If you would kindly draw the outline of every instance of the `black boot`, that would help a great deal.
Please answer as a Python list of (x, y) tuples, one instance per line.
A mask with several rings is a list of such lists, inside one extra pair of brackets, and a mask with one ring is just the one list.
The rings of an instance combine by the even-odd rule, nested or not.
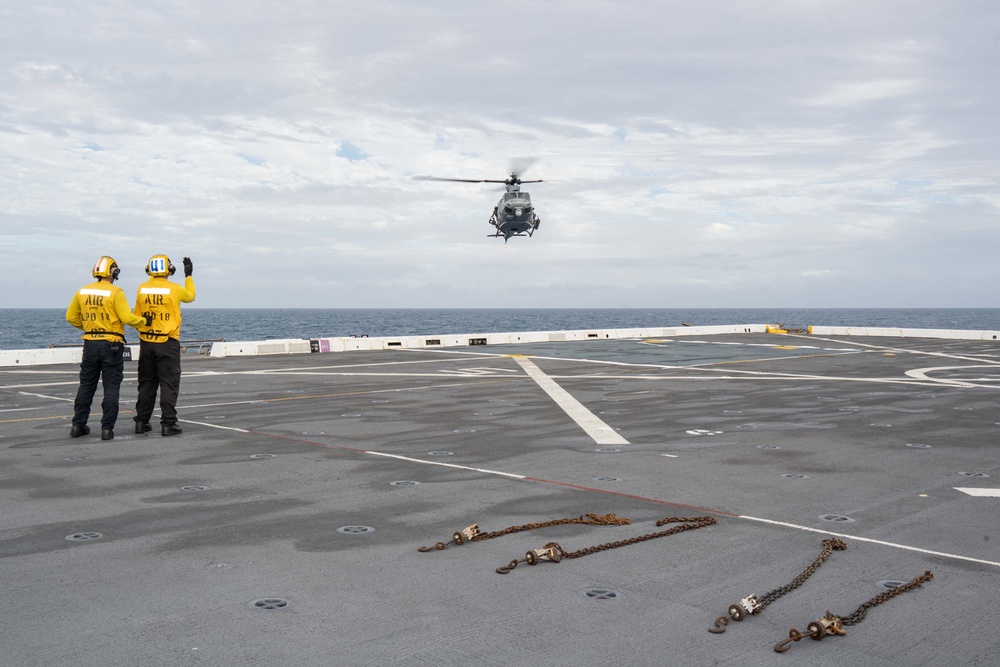
[(102, 427), (102, 432), (101, 439), (105, 441), (114, 439), (114, 433), (112, 429), (103, 429)]
[(135, 434), (142, 434), (151, 431), (152, 429), (151, 425), (147, 422), (143, 422), (137, 421), (135, 427)]
[(178, 435), (182, 433), (182, 429), (175, 424), (164, 424), (161, 428), (161, 435), (166, 437), (167, 436), (171, 436)]
[(90, 430), (89, 426), (85, 425), (80, 426), (80, 425), (73, 424), (71, 428), (70, 435), (72, 438), (76, 438), (90, 434)]

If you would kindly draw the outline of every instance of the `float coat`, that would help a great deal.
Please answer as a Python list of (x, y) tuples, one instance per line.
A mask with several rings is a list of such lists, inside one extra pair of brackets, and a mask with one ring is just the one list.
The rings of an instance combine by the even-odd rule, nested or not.
[(161, 343), (171, 339), (179, 340), (182, 319), (180, 304), (194, 302), (196, 293), (193, 277), (187, 276), (184, 287), (172, 282), (166, 277), (153, 277), (139, 286), (135, 306), (135, 312), (137, 316), (153, 315), (152, 325), (140, 329), (140, 341)]
[(107, 281), (97, 281), (82, 288), (75, 294), (66, 312), (66, 319), (69, 324), (84, 331), (83, 340), (101, 340), (120, 343), (125, 342), (124, 329), (125, 324), (138, 328), (145, 328), (145, 320), (130, 310), (123, 290)]

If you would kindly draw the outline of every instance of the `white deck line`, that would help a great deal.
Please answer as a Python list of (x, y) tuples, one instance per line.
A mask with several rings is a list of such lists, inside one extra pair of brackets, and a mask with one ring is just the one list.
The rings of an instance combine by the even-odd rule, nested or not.
[(745, 515), (739, 515), (739, 518), (768, 524), (843, 538), (849, 540), (860, 541), (898, 549), (912, 551), (924, 554), (972, 562), (991, 566), (1000, 567), (1000, 562), (985, 560), (944, 552), (935, 551), (896, 543), (853, 535), (823, 530), (786, 522), (772, 520)]
[(526, 476), (505, 472), (447, 463), (435, 461), (430, 461), (399, 455), (370, 450), (364, 451), (364, 453), (369, 455), (378, 456), (422, 464), (433, 465), (477, 472), (482, 473), (507, 477), (521, 480), (526, 479)]
[(628, 445), (628, 441), (590, 411), (559, 385), (545, 374), (532, 362), (526, 358), (518, 356), (512, 357), (538, 385), (599, 445)]
[(217, 429), (234, 431), (242, 433), (250, 433), (250, 431), (242, 428), (225, 426), (185, 419), (178, 419), (178, 421), (187, 424), (193, 424)]
[(967, 494), (971, 496), (980, 497), (1000, 497), (1000, 488), (978, 488), (956, 487), (952, 487), (956, 490)]

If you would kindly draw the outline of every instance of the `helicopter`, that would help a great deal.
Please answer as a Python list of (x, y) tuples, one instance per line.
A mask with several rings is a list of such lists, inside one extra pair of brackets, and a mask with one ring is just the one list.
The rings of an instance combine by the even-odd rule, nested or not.
[(540, 227), (540, 219), (535, 213), (529, 193), (520, 191), (521, 183), (539, 183), (543, 180), (523, 180), (513, 171), (505, 180), (441, 178), (426, 176), (416, 176), (415, 180), (426, 180), (473, 183), (504, 183), (506, 191), (495, 207), (488, 221), (495, 229), (495, 233), (487, 236), (498, 238), (503, 236), (505, 243), (513, 236), (531, 236)]

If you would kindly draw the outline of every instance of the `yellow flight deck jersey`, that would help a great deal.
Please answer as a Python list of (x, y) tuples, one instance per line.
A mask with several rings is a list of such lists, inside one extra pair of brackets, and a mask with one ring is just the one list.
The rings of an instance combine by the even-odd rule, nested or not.
[(123, 290), (107, 281), (97, 281), (82, 288), (75, 294), (66, 312), (66, 319), (69, 324), (84, 331), (82, 338), (86, 340), (103, 340), (120, 343), (125, 341), (124, 330), (125, 324), (137, 327), (146, 325), (144, 319), (132, 313)]
[(143, 327), (139, 336), (141, 341), (154, 342), (165, 342), (170, 338), (179, 339), (182, 318), (180, 304), (194, 301), (196, 294), (195, 286), (192, 276), (187, 276), (183, 287), (165, 277), (153, 277), (139, 286), (135, 306), (136, 315), (153, 314), (153, 321), (151, 327)]

